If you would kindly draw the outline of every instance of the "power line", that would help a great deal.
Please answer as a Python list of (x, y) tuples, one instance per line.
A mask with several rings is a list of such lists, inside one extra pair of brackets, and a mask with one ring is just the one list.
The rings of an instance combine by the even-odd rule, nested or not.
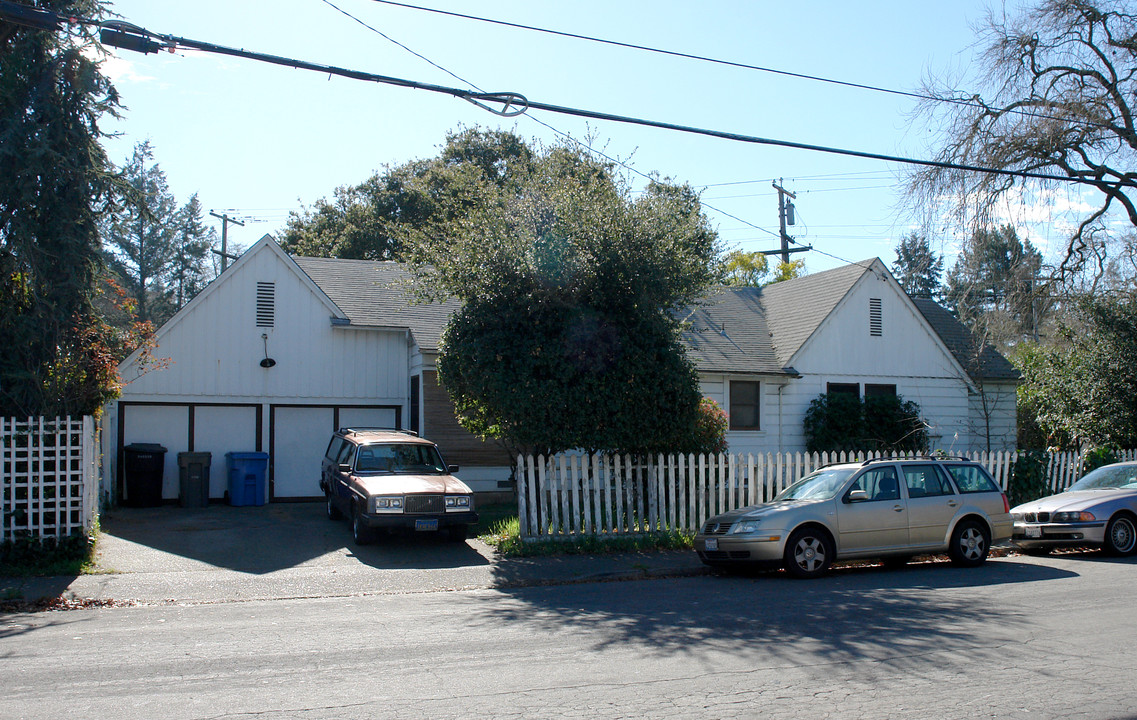
[[(392, 43), (479, 92), (485, 92), (478, 85), (458, 75), (398, 41), (352, 14), (338, 7), (328, 0), (320, 0), (326, 4), (355, 22), (377, 34)], [(632, 166), (597, 149), (561, 130), (531, 115), (526, 115), (530, 120), (546, 128), (559, 136), (584, 148), (595, 155), (614, 163), (650, 181), (655, 181), (652, 176), (637, 169)], [(700, 202), (707, 208), (743, 223), (754, 229), (777, 236), (777, 234), (745, 219), (733, 215), (707, 204), (700, 197)]]
[[(178, 46), (354, 79), (449, 95), (461, 99), (502, 117), (515, 117), (533, 109), (571, 116), (673, 131), (746, 143), (803, 150), (904, 164), (1014, 177), (1091, 185), (1098, 188), (1137, 187), (1137, 181), (1124, 178), (1110, 180), (1073, 176), (1062, 176), (1030, 171), (989, 168), (959, 163), (912, 158), (731, 132), (535, 101), (515, 92), (478, 92), (411, 80), (240, 49), (168, 34), (159, 34), (129, 24), (116, 21), (100, 22), (82, 19), (82, 22), (102, 26), (101, 40), (105, 44), (145, 53), (174, 48)], [(502, 105), (501, 109), (496, 109), (489, 104)]]
[[(602, 44), (709, 63), (846, 87), (934, 102), (953, 104), (961, 106), (988, 110), (993, 109), (981, 102), (978, 94), (971, 94), (965, 98), (941, 97), (824, 77), (665, 49), (528, 25), (387, 0), (372, 0), (373, 2), (447, 16)], [(1019, 108), (1004, 108), (997, 111), (1044, 119), (1063, 121), (1068, 119)], [(1108, 128), (1105, 124), (1085, 120), (1085, 124)]]

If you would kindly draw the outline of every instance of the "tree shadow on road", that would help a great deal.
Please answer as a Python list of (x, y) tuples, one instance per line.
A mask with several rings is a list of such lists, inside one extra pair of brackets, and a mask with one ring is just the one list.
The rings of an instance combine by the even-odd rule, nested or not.
[(703, 664), (717, 652), (758, 657), (764, 665), (797, 662), (806, 654), (814, 661), (839, 663), (867, 660), (902, 662), (910, 668), (934, 664), (943, 652), (968, 652), (976, 661), (999, 654), (1029, 620), (1028, 608), (1017, 608), (1000, 601), (1006, 585), (1050, 581), (1076, 576), (1073, 572), (1003, 558), (976, 569), (962, 569), (938, 562), (895, 571), (878, 568), (838, 570), (816, 581), (796, 581), (779, 572), (745, 576), (720, 574), (691, 578), (506, 590), (510, 600), (484, 609), (493, 623), (527, 622), (544, 631), (583, 633), (593, 638), (597, 651), (616, 645), (632, 645), (662, 657), (685, 656)]

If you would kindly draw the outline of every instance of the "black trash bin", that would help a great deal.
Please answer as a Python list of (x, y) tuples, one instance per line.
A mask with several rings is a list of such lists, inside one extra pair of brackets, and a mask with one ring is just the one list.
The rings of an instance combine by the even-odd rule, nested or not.
[(125, 504), (132, 507), (153, 507), (161, 504), (162, 498), (164, 459), (167, 449), (159, 444), (143, 443), (134, 443), (124, 447), (124, 474), (126, 495)]
[(177, 456), (179, 470), (180, 504), (184, 507), (206, 507), (209, 503), (211, 452), (180, 452)]

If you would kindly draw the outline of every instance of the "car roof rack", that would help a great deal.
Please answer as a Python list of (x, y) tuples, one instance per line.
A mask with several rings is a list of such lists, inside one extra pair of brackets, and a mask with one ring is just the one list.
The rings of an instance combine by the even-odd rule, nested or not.
[(970, 458), (959, 456), (935, 455), (919, 455), (915, 456), (885, 456), (877, 458), (873, 458), (863, 461), (862, 466), (866, 466), (875, 462), (891, 462), (911, 460), (936, 461), (956, 461), (973, 462)]
[(400, 433), (416, 437), (418, 437), (418, 433), (412, 430), (400, 428), (376, 426), (354, 426), (350, 427), (342, 427), (337, 431), (342, 434), (352, 434), (366, 432), (389, 432)]

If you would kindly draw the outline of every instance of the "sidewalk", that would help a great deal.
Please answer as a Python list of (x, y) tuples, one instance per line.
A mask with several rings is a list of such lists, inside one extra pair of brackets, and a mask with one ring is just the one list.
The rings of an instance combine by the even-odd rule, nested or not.
[(486, 545), (472, 538), (462, 545), (433, 537), (393, 537), (365, 547), (354, 547), (346, 522), (327, 521), (322, 503), (299, 503), (246, 507), (212, 506), (200, 509), (173, 507), (115, 510), (102, 517), (95, 573), (76, 577), (48, 578), (0, 578), (0, 601), (41, 601), (59, 597), (66, 605), (190, 604), (257, 600), (435, 592), (489, 588), (506, 589), (533, 586), (701, 574), (706, 571), (693, 551), (663, 551), (590, 556), (574, 555), (540, 558), (500, 558)]

